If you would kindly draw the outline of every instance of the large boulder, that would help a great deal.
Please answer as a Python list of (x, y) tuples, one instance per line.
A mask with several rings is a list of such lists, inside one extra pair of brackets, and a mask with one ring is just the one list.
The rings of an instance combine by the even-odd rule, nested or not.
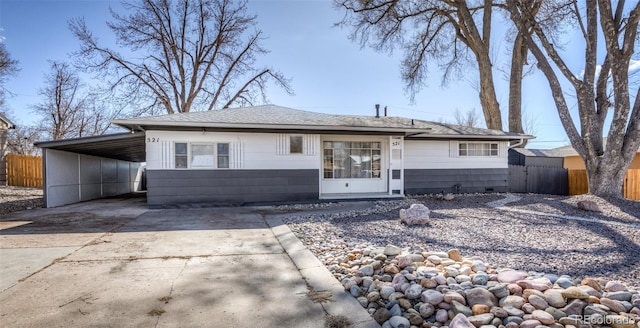
[(578, 201), (576, 205), (577, 205), (578, 208), (584, 211), (601, 212), (601, 211), (597, 203), (593, 201), (587, 201), (589, 200), (585, 201)]
[(409, 209), (400, 209), (400, 221), (408, 225), (423, 225), (429, 223), (430, 210), (426, 206), (422, 204), (412, 204)]

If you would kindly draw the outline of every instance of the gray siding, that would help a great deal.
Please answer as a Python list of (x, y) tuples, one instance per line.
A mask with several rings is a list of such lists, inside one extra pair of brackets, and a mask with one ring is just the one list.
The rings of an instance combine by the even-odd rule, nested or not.
[[(563, 162), (564, 158), (554, 157), (533, 157), (527, 156), (524, 165), (527, 166), (551, 167), (559, 168), (563, 168)], [(523, 164), (518, 164), (521, 165)]]
[(508, 164), (511, 165), (525, 165), (526, 160), (526, 156), (512, 149), (508, 149)]
[(521, 166), (509, 165), (509, 192), (524, 193), (550, 194), (561, 195), (568, 195), (568, 170), (563, 168), (553, 167)]
[(311, 169), (301, 170), (147, 170), (147, 203), (149, 207), (169, 207), (192, 203), (233, 204), (311, 200), (319, 199), (319, 171)]
[(508, 165), (528, 166), (555, 167), (562, 168), (564, 159), (563, 157), (534, 156), (528, 156), (520, 153), (512, 148), (508, 152)]
[[(508, 168), (494, 168), (492, 169), (409, 169), (405, 170), (405, 194), (416, 194), (458, 192), (466, 193), (471, 192), (508, 192), (508, 179), (509, 173)], [(456, 185), (460, 186), (459, 190), (456, 189)]]

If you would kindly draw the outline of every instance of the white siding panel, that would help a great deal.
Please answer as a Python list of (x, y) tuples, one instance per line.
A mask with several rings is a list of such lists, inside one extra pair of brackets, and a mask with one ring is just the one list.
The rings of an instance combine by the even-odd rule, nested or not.
[(112, 196), (118, 194), (118, 160), (113, 159), (102, 158), (102, 190), (103, 196)]
[(79, 171), (79, 155), (72, 153), (50, 149), (46, 149), (46, 180), (45, 182), (47, 201), (46, 207), (53, 207), (71, 203), (80, 202), (80, 197), (79, 180), (80, 176)]
[(230, 145), (230, 168), (235, 169), (240, 169), (243, 167), (244, 159), (244, 144), (240, 141), (238, 141), (231, 144)]
[(304, 135), (303, 137), (304, 149), (304, 154), (307, 156), (314, 156), (318, 155), (320, 146), (320, 136), (318, 135)]
[(276, 154), (279, 155), (287, 155), (289, 152), (289, 142), (288, 135), (284, 134), (278, 134), (276, 138)]
[(449, 143), (449, 156), (453, 158), (455, 157), (459, 157), (459, 142), (456, 140), (450, 140)]
[(128, 193), (132, 190), (132, 179), (135, 180), (135, 175), (132, 176), (131, 171), (136, 172), (139, 164), (116, 160), (55, 150), (46, 149), (46, 206), (53, 207), (109, 196)]
[[(208, 142), (217, 143), (222, 142), (230, 144), (230, 168), (239, 169), (320, 169), (321, 162), (319, 153), (320, 139), (318, 135), (308, 135), (304, 140), (305, 154), (281, 154), (288, 149), (288, 134), (262, 133), (203, 132), (170, 131), (146, 131), (147, 138), (156, 138), (160, 142), (152, 143), (147, 143), (147, 170), (173, 169), (174, 154), (173, 143), (178, 142), (194, 143), (201, 142)], [(162, 144), (162, 147), (155, 144)]]
[(506, 153), (507, 142), (499, 142), (499, 156), (489, 157), (462, 157), (452, 156), (457, 154), (457, 141), (417, 140), (405, 140), (404, 150), (405, 148), (404, 169), (453, 169), (476, 168), (508, 168)]
[(130, 175), (130, 163), (123, 161), (117, 161), (117, 194), (123, 194), (131, 192), (130, 178), (129, 173)]
[(82, 182), (81, 187), (81, 200), (89, 199), (93, 199), (101, 197), (102, 193), (101, 159), (99, 157), (80, 155), (80, 181)]

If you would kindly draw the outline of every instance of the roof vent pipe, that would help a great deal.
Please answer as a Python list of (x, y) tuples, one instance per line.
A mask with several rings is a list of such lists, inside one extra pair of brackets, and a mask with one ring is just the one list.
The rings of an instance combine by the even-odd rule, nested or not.
[(387, 117), (387, 106), (385, 106), (384, 109), (384, 116)]
[(375, 104), (376, 112), (376, 116), (374, 117), (378, 118), (380, 117), (379, 112), (380, 105), (379, 104)]

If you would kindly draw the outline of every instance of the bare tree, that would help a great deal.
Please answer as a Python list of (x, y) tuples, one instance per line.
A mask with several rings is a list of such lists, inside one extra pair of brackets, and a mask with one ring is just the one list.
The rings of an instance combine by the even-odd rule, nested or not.
[(475, 109), (471, 109), (463, 113), (463, 112), (458, 109), (456, 109), (454, 113), (455, 124), (463, 126), (476, 128), (481, 126), (480, 119)]
[(491, 40), (493, 5), (492, 0), (462, 1), (428, 0), (420, 1), (392, 0), (334, 0), (335, 6), (346, 10), (346, 15), (339, 24), (348, 26), (352, 28), (351, 40), (359, 41), (362, 46), (370, 46), (379, 51), (391, 51), (400, 46), (404, 52), (404, 59), (402, 63), (402, 76), (412, 97), (424, 85), (428, 71), (428, 63), (435, 62), (444, 70), (443, 83), (447, 82), (452, 76), (458, 74), (462, 64), (467, 63), (470, 52), (475, 59), (479, 74), (479, 97), (487, 128), (502, 130), (501, 112), (495, 89), (491, 56)]
[[(625, 174), (640, 145), (640, 88), (636, 92), (635, 100), (632, 105), (630, 93), (629, 66), (632, 57), (637, 50), (638, 26), (640, 19), (640, 1), (629, 6), (623, 1), (618, 1), (614, 9), (610, 0), (587, 0), (584, 4), (574, 0), (546, 2), (556, 14), (570, 16), (581, 32), (585, 42), (584, 71), (581, 77), (573, 72), (548, 35), (545, 27), (529, 9), (527, 0), (507, 0), (506, 5), (515, 24), (523, 34), (530, 50), (537, 60), (539, 68), (547, 79), (560, 119), (572, 145), (585, 162), (589, 183), (589, 192), (596, 195), (620, 197)], [(580, 128), (575, 125), (565, 93), (565, 88), (571, 88), (576, 97)], [(611, 117), (606, 147), (603, 143), (604, 123), (610, 113)], [(606, 49), (604, 57), (599, 57), (597, 52)], [(599, 40), (604, 40), (604, 47), (598, 47)], [(562, 83), (561, 76), (566, 82)]]
[(8, 77), (16, 73), (19, 69), (18, 65), (18, 61), (12, 58), (7, 51), (4, 43), (0, 41), (0, 106), (3, 106), (6, 92), (5, 84), (7, 77)]
[(80, 65), (91, 71), (114, 78), (110, 81), (110, 87), (121, 90), (127, 98), (142, 101), (142, 112), (161, 106), (168, 113), (186, 112), (197, 110), (224, 108), (239, 104), (254, 104), (259, 97), (266, 103), (266, 88), (269, 82), (273, 82), (291, 94), (289, 82), (281, 73), (266, 67), (256, 68), (256, 58), (268, 52), (260, 44), (262, 32), (256, 28), (256, 16), (247, 14), (246, 1), (224, 0), (140, 0), (122, 3), (129, 12), (125, 16), (112, 11), (112, 21), (106, 24), (116, 36), (118, 44), (129, 54), (125, 55), (116, 50), (101, 45), (86, 26), (84, 19), (70, 20), (70, 27), (81, 43), (81, 49), (77, 54), (80, 59)]
[(33, 107), (42, 116), (41, 128), (47, 136), (54, 140), (95, 135), (104, 133), (110, 126), (110, 119), (114, 118), (114, 112), (99, 105), (95, 95), (88, 93), (77, 74), (69, 64), (55, 61), (50, 63), (50, 72), (45, 75), (44, 87), (39, 90), (39, 94), (43, 97), (43, 101)]
[(41, 150), (37, 147), (34, 146), (34, 143), (41, 139), (41, 129), (35, 126), (16, 125), (15, 129), (9, 130), (8, 135), (8, 141), (7, 146), (10, 153), (27, 155), (36, 156), (41, 154)]

